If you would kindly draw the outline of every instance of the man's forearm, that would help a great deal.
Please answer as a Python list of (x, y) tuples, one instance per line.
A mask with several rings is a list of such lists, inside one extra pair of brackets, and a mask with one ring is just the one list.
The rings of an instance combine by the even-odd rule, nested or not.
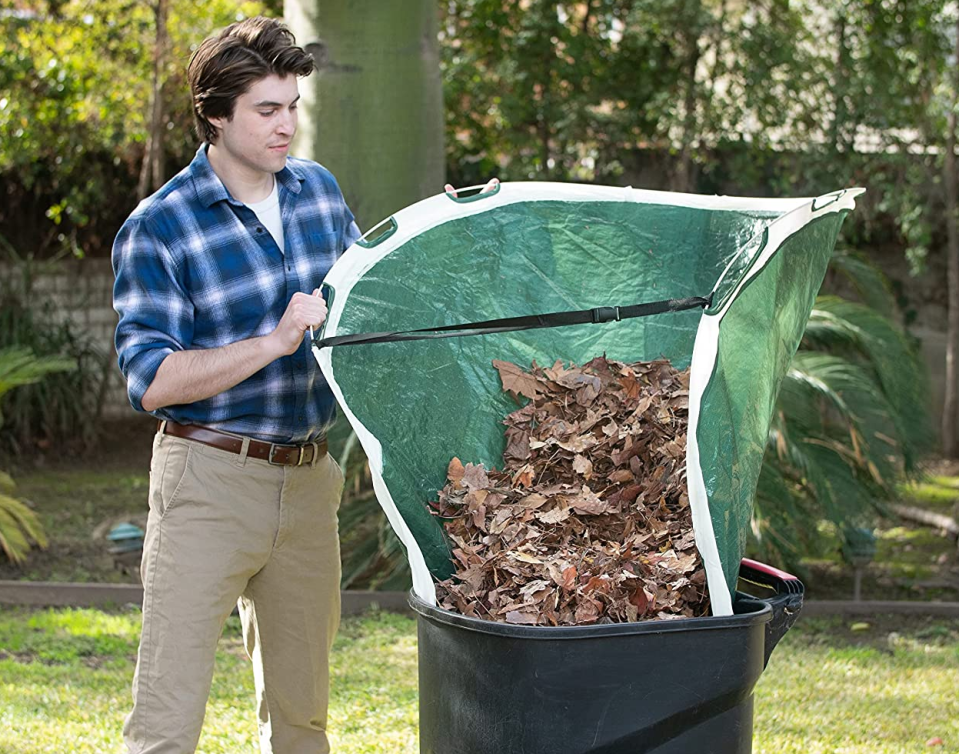
[(283, 354), (275, 338), (268, 335), (245, 340), (217, 348), (179, 351), (169, 354), (162, 362), (153, 381), (142, 398), (142, 407), (149, 412), (171, 405), (187, 404), (209, 398), (233, 387), (249, 377)]

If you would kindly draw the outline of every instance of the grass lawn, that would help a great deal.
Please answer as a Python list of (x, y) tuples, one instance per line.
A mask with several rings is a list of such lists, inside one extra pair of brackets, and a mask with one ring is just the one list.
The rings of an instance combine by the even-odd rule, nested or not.
[[(959, 626), (943, 620), (887, 618), (856, 625), (837, 619), (802, 619), (778, 647), (756, 691), (755, 750), (759, 754), (900, 754), (906, 752), (959, 752)], [(0, 615), (0, 750), (4, 754), (103, 754), (120, 750), (120, 729), (127, 707), (139, 622), (137, 610), (117, 612), (89, 610), (9, 610)], [(344, 754), (417, 754), (417, 693), (415, 620), (382, 612), (345, 620), (334, 650), (330, 728), (335, 751)], [(255, 751), (252, 675), (241, 644), (238, 622), (232, 619), (220, 644), (216, 674), (199, 751), (207, 754)], [(941, 738), (943, 746), (926, 747), (927, 740)]]
[[(0, 623), (0, 754), (103, 754), (121, 751), (121, 726), (130, 702), (129, 689), (134, 667), (139, 628), (139, 610), (117, 612), (66, 609), (35, 611), (23, 610), (3, 611)], [(416, 751), (417, 716), (415, 623), (410, 618), (379, 612), (360, 619), (345, 619), (336, 643), (330, 721), (336, 750), (345, 754), (393, 754)], [(238, 618), (232, 617), (220, 642), (215, 675), (199, 752), (231, 754), (257, 751), (252, 671), (243, 647)]]

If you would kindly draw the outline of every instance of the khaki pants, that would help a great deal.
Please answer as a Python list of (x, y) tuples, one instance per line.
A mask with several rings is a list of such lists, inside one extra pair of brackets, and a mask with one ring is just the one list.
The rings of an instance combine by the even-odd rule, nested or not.
[(124, 738), (130, 754), (190, 754), (196, 750), (211, 684), (217, 642), (225, 622), (238, 599), (246, 647), (252, 661), (259, 708), (260, 749), (263, 754), (325, 754), (331, 750), (326, 735), (330, 648), (339, 623), (340, 562), (336, 515), (343, 484), (342, 471), (328, 455), (302, 467), (283, 467), (167, 435), (156, 435), (151, 466), (150, 505), (141, 571), (144, 588), (143, 623), (133, 688), (134, 706), (124, 725)]

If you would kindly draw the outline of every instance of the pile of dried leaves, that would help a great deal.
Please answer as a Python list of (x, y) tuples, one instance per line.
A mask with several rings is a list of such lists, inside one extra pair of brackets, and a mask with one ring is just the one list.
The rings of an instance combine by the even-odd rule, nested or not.
[(685, 456), (688, 407), (688, 371), (679, 372), (666, 361), (626, 364), (599, 357), (580, 367), (536, 367), (528, 372), (511, 363), (494, 361), (506, 390), (531, 402), (508, 416), (503, 471), (453, 460), (448, 468), (448, 483), (431, 506), (443, 517), (457, 563), (458, 574), (436, 586), (441, 607), (473, 617), (529, 625), (574, 625), (700, 616), (708, 614), (704, 569), (695, 547), (686, 484)]

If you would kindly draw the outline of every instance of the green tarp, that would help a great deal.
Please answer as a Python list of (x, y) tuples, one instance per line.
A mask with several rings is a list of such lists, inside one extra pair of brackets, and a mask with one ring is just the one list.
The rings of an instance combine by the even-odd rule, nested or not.
[(801, 337), (843, 220), (860, 190), (846, 190), (815, 199), (756, 200), (549, 183), (505, 183), (494, 193), (463, 199), (440, 194), (398, 212), (371, 241), (362, 241), (347, 251), (325, 279), (333, 297), (323, 336), (415, 329), (508, 317), (714, 294), (712, 307), (610, 323), (459, 338), (314, 349), (321, 367), (368, 456), (377, 497), (409, 554), (416, 594), (433, 604), (433, 578), (446, 578), (454, 568), (440, 521), (429, 513), (427, 503), (443, 485), (451, 457), (499, 467), (504, 446), (502, 419), (517, 406), (502, 390), (492, 360), (549, 364), (558, 359), (581, 364), (600, 354), (626, 362), (667, 358), (679, 368), (692, 367), (687, 472), (697, 545), (705, 562), (714, 614), (729, 614), (776, 393)]

